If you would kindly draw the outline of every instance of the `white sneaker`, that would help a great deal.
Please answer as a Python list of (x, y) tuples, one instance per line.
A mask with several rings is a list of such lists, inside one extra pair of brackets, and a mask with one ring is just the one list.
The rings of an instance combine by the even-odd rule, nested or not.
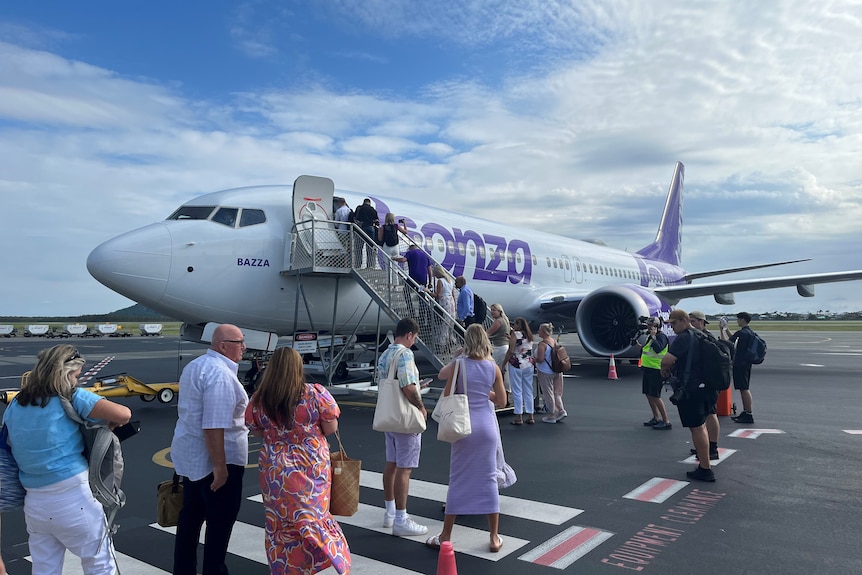
[(553, 415), (550, 415), (543, 417), (542, 420), (545, 423), (554, 424), (558, 421), (556, 419)]
[(568, 416), (567, 412), (564, 410), (563, 410), (555, 417), (556, 421), (560, 421)]
[(390, 514), (384, 511), (383, 526), (385, 528), (392, 528), (395, 520), (395, 514)]
[(403, 522), (394, 522), (392, 534), (395, 536), (414, 536), (423, 535), (428, 532), (428, 527), (416, 523), (409, 517)]

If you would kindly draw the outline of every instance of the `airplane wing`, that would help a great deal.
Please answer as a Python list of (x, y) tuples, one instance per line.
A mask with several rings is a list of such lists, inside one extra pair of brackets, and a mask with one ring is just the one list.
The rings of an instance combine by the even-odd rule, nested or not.
[(795, 286), (800, 296), (807, 297), (814, 297), (814, 291), (812, 286), (816, 284), (838, 282), (862, 279), (862, 270), (846, 271), (815, 274), (752, 279), (660, 287), (653, 288), (654, 293), (670, 305), (676, 305), (681, 299), (710, 295), (714, 296), (717, 303), (731, 305), (735, 303), (733, 297), (733, 292), (750, 291)]
[(693, 273), (686, 273), (685, 279), (687, 283), (703, 278), (740, 272), (795, 263), (810, 261), (810, 258), (804, 259), (794, 260), (764, 264), (752, 265), (743, 267), (731, 268), (709, 271)]

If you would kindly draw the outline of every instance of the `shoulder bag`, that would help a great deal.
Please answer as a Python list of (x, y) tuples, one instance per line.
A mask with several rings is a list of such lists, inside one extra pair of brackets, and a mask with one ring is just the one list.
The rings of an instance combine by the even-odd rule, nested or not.
[(421, 412), (407, 400), (400, 387), (397, 375), (398, 360), (405, 349), (395, 354), (390, 363), (388, 377), (379, 380), (377, 400), (372, 427), (377, 432), (391, 432), (412, 434), (424, 432), (426, 428), (426, 422)]
[(437, 436), (438, 440), (454, 443), (461, 439), (470, 435), (472, 431), (467, 391), (466, 375), (462, 373), (463, 393), (454, 393), (458, 381), (459, 371), (465, 371), (461, 366), (463, 360), (456, 360), (449, 393), (441, 397), (436, 405), (432, 415), (433, 419), (438, 422), (438, 431)]
[(175, 472), (172, 479), (159, 483), (157, 490), (157, 521), (160, 526), (165, 527), (169, 527), (176, 526), (183, 506), (183, 486), (178, 475)]
[(517, 476), (514, 470), (505, 460), (501, 442), (499, 442), (497, 446), (496, 462), (497, 466), (496, 473), (496, 477), (498, 485), (498, 489), (504, 489), (509, 487), (517, 481)]
[(339, 446), (339, 451), (330, 453), (331, 469), (330, 513), (339, 516), (353, 516), (358, 510), (360, 487), (361, 460), (350, 459), (345, 453), (338, 430), (335, 431)]

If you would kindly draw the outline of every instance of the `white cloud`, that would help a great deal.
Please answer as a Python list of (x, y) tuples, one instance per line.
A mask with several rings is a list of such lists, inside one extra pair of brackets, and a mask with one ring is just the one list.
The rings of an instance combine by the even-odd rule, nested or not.
[[(451, 43), (450, 50), (501, 49), (503, 77), (490, 84), (458, 74), (429, 77), (417, 94), (397, 86), (334, 88), (320, 72), (321, 82), (290, 84), (290, 88), (239, 86), (235, 93), (193, 98), (172, 83), (134, 78), (46, 50), (35, 40), (0, 43), (0, 205), (8, 233), (19, 245), (6, 262), (22, 279), (0, 286), (0, 313), (43, 314), (109, 311), (122, 301), (88, 278), (82, 262), (97, 243), (128, 229), (165, 217), (182, 202), (201, 193), (240, 185), (290, 182), (302, 172), (331, 176), (340, 188), (423, 200), (432, 190), (435, 203), (496, 220), (578, 237), (600, 237), (611, 246), (635, 250), (652, 241), (675, 160), (686, 162), (685, 263), (692, 271), (811, 256), (818, 260), (779, 273), (858, 268), (858, 222), (862, 213), (862, 71), (862, 24), (851, 2), (820, 4), (786, 0), (772, 4), (591, 2), (572, 7), (569, 2), (467, 2), (443, 11), (435, 4), (378, 0), (319, 4), (318, 22), (337, 12), (339, 27), (385, 39)], [(230, 14), (227, 33), (255, 57), (272, 55), (293, 12), (270, 3), (251, 3)], [(808, 299), (746, 293), (737, 302), (781, 302), (788, 309), (807, 309)], [(846, 285), (821, 288), (838, 305), (860, 309), (862, 299), (845, 295)], [(717, 305), (695, 300), (697, 306), (708, 312)], [(507, 58), (520, 49), (531, 58)]]

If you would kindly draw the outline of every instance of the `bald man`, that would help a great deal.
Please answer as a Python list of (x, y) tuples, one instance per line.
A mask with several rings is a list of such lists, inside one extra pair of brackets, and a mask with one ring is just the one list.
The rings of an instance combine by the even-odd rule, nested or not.
[[(223, 324), (215, 329), (210, 347), (205, 354), (189, 363), (183, 371), (179, 382), (178, 417), (171, 447), (171, 457), (177, 474), (183, 477), (183, 507), (179, 516), (175, 541), (173, 575), (228, 575), (225, 559), (232, 529), (237, 517), (242, 499), (242, 483), (245, 466), (248, 460), (248, 435), (243, 416), (249, 399), (237, 377), (238, 365), (245, 349), (243, 332), (235, 325)], [(207, 524), (202, 570), (197, 570), (197, 547), (203, 522)]]

